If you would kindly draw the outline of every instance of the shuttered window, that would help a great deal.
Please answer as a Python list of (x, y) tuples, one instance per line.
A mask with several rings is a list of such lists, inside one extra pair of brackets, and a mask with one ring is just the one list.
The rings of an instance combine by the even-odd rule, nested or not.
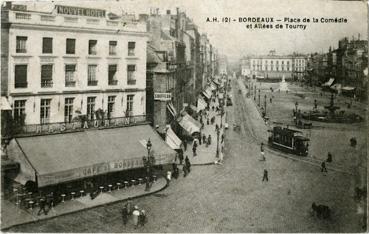
[(27, 65), (15, 65), (15, 88), (26, 88), (27, 86)]

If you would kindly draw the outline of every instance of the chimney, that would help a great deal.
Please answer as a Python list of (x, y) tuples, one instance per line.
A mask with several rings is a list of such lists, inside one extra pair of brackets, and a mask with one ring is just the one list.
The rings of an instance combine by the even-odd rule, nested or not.
[(170, 9), (169, 11), (168, 9), (166, 12), (167, 15), (170, 15), (171, 13)]

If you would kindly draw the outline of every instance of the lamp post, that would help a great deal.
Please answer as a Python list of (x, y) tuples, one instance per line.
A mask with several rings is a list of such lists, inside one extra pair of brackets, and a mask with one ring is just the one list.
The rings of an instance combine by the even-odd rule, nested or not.
[(143, 160), (144, 167), (146, 168), (146, 170), (147, 176), (151, 178), (152, 174), (152, 167), (155, 163), (155, 159), (153, 155), (152, 154), (151, 150), (152, 144), (149, 138), (146, 145), (148, 154), (146, 158), (144, 155)]
[(254, 101), (256, 101), (256, 85), (254, 85)]
[(295, 104), (296, 114), (298, 110), (298, 105), (299, 105), (297, 101)]
[(258, 91), (258, 106), (260, 106), (260, 88)]
[(266, 117), (267, 109), (267, 102), (266, 101), (267, 97), (265, 94), (264, 99), (264, 107), (265, 115)]
[(216, 157), (219, 158), (219, 138), (220, 130), (218, 127), (217, 132), (217, 144), (216, 153)]
[(224, 105), (222, 105), (221, 108), (221, 120), (220, 127), (221, 129), (223, 125), (222, 124), (222, 120), (224, 113)]

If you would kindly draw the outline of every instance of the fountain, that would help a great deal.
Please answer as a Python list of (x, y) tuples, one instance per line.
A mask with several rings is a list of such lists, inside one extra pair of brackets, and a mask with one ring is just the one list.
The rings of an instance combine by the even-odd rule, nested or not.
[(287, 91), (285, 92), (289, 91), (287, 82), (285, 81), (285, 77), (283, 74), (282, 81), (280, 82), (279, 91)]
[(324, 106), (324, 108), (329, 111), (327, 112), (328, 111), (323, 112), (319, 111), (314, 108), (313, 111), (307, 112), (302, 113), (302, 118), (310, 120), (326, 122), (339, 123), (351, 123), (360, 122), (364, 120), (362, 117), (354, 113), (345, 113), (345, 111), (341, 111), (337, 113), (336, 111), (340, 109), (340, 107), (334, 105), (334, 95), (332, 92), (330, 99), (330, 103), (328, 106)]

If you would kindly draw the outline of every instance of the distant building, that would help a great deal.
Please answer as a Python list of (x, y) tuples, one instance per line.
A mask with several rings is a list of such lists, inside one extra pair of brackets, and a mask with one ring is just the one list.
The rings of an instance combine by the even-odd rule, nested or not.
[(257, 56), (252, 56), (244, 57), (241, 62), (241, 74), (245, 76), (252, 76), (261, 79), (265, 78), (268, 79), (281, 79), (284, 75), (285, 79), (302, 79), (304, 73), (306, 68), (306, 60), (305, 56), (296, 54), (283, 56), (281, 55), (275, 55), (275, 53), (271, 53), (267, 55)]

